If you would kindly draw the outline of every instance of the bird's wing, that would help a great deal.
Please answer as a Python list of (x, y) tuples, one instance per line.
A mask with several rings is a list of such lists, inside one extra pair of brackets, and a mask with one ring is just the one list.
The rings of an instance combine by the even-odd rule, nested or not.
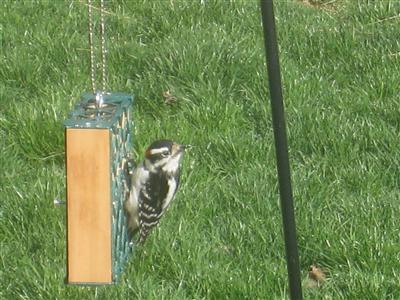
[(127, 174), (129, 175), (129, 179), (127, 180), (127, 184), (129, 184), (130, 189), (128, 189), (129, 195), (125, 201), (124, 206), (125, 210), (127, 214), (127, 220), (129, 235), (131, 238), (139, 229), (139, 204), (140, 190), (143, 182), (147, 180), (148, 176), (148, 172), (144, 169), (142, 164), (133, 170), (126, 170)]
[(144, 242), (144, 241), (151, 230), (154, 227), (158, 224), (163, 212), (164, 203), (168, 196), (170, 192), (168, 191), (170, 190), (166, 176), (163, 174), (155, 173), (151, 173), (150, 177), (149, 179), (140, 192), (139, 200), (139, 207), (140, 233), (139, 242)]

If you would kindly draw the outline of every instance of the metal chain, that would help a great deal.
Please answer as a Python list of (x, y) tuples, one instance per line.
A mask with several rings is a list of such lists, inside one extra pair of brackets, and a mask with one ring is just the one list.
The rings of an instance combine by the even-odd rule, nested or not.
[(87, 0), (88, 2), (88, 6), (89, 26), (89, 38), (90, 56), (91, 76), (92, 87), (93, 93), (94, 94), (96, 93), (96, 89), (95, 70), (95, 57), (94, 53), (93, 36), (93, 21), (92, 4), (91, 0)]
[[(93, 94), (98, 93), (96, 86), (96, 68), (94, 48), (94, 43), (93, 39), (94, 33), (93, 11), (92, 0), (87, 0), (88, 5), (89, 23), (89, 39), (90, 55), (91, 73), (91, 77)], [(105, 19), (104, 15), (105, 5), (105, 0), (101, 0), (100, 15), (100, 20), (101, 24), (100, 29), (102, 64), (101, 68), (102, 70), (102, 89), (101, 94), (106, 91), (106, 55), (107, 53), (105, 39)]]
[(100, 12), (101, 20), (101, 42), (102, 62), (102, 91), (105, 92), (106, 90), (106, 54), (107, 52), (105, 42), (105, 20), (104, 13), (105, 7), (104, 0), (101, 0), (101, 8)]

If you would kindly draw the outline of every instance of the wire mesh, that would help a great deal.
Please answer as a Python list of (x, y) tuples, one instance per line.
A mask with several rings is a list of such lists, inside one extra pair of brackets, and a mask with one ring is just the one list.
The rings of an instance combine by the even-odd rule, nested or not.
[(80, 102), (76, 104), (68, 119), (64, 123), (65, 127), (70, 128), (94, 128), (109, 129), (111, 133), (110, 146), (111, 163), (110, 167), (111, 179), (111, 200), (112, 214), (110, 217), (112, 221), (112, 281), (116, 282), (123, 270), (129, 255), (133, 249), (133, 246), (129, 239), (127, 228), (127, 222), (124, 210), (124, 203), (129, 195), (129, 172), (127, 172), (128, 163), (131, 156), (132, 142), (133, 144), (132, 133), (133, 125), (132, 116), (133, 96), (121, 93), (113, 93), (105, 94), (102, 106), (98, 107), (95, 101), (94, 95), (90, 93), (86, 93), (82, 95)]

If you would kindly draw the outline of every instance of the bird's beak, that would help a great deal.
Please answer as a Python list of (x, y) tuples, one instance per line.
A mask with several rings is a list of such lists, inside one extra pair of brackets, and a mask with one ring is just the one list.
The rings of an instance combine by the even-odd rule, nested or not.
[(187, 144), (189, 145), (180, 145), (179, 147), (180, 151), (184, 151), (189, 150), (192, 148), (192, 145)]
[(174, 144), (172, 147), (172, 153), (178, 154), (186, 151), (187, 150), (191, 149), (192, 147), (191, 145), (187, 145), (175, 143)]

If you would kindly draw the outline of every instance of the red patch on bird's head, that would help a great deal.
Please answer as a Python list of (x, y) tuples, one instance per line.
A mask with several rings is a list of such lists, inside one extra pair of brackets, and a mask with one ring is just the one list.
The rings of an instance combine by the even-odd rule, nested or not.
[(152, 152), (150, 148), (148, 148), (145, 152), (145, 157), (149, 159), (152, 155)]

